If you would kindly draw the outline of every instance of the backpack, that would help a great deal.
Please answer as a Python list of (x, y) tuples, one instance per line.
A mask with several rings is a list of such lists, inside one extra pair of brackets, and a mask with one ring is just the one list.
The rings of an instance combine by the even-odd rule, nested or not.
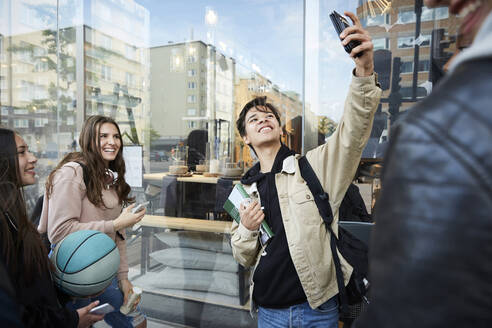
[[(351, 233), (339, 226), (337, 238), (331, 227), (333, 220), (333, 214), (329, 202), (328, 194), (324, 191), (314, 171), (304, 155), (299, 160), (300, 174), (306, 182), (313, 196), (319, 212), (330, 235), (330, 247), (332, 252), (339, 292), (341, 319), (346, 318), (352, 318), (350, 311), (352, 310), (349, 306), (354, 305), (358, 305), (364, 302), (369, 303), (366, 297), (368, 285), (368, 248), (366, 244), (355, 237)], [(344, 279), (339, 256), (337, 250), (341, 253), (343, 257), (354, 269), (347, 286), (344, 285)]]
[(347, 221), (366, 222), (373, 223), (372, 215), (367, 212), (366, 206), (358, 188), (355, 184), (351, 183), (340, 205), (339, 210), (339, 220)]
[[(44, 194), (38, 198), (30, 218), (31, 223), (37, 228), (41, 217), (44, 199)], [(83, 180), (85, 185), (87, 186), (89, 182), (88, 174), (87, 170), (88, 170), (86, 165), (80, 162), (76, 161), (73, 161), (79, 164), (82, 168), (83, 172)], [(44, 244), (49, 251), (51, 247), (51, 244), (47, 236), (47, 233), (42, 233), (41, 238)]]

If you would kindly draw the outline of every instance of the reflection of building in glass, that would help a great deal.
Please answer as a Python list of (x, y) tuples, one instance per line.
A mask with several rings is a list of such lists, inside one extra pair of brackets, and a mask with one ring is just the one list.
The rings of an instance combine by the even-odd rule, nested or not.
[[(64, 146), (60, 150), (67, 150), (67, 146), (71, 144), (75, 134), (76, 108), (75, 97), (75, 47), (69, 45), (74, 43), (75, 28), (68, 28), (60, 31), (63, 45), (60, 50), (60, 62), (57, 68), (56, 50), (56, 32), (52, 30), (36, 31), (30, 33), (14, 35), (4, 38), (1, 55), (1, 63), (2, 69), (0, 73), (1, 83), (2, 125), (15, 129), (21, 133), (34, 151), (50, 157), (56, 157), (58, 149), (56, 143), (58, 139)], [(57, 99), (57, 83), (59, 87), (59, 96)], [(60, 73), (57, 81), (57, 69)]]
[[(253, 72), (249, 78), (242, 77), (237, 80), (235, 87), (235, 109), (234, 124), (244, 105), (255, 97), (262, 96), (267, 96), (268, 102), (272, 103), (279, 111), (281, 116), (281, 120), (285, 133), (282, 141), (290, 148), (301, 154), (302, 122), (302, 105), (299, 93), (291, 91), (280, 91), (279, 87), (268, 79), (258, 73)], [(234, 127), (236, 133), (235, 154), (235, 158), (251, 164), (252, 160), (250, 153), (249, 148), (244, 146), (242, 139)]]
[[(388, 98), (391, 91), (390, 85), (391, 77), (391, 72), (395, 70), (393, 66), (395, 57), (400, 58), (401, 70), (399, 77), (401, 79), (399, 93), (403, 99), (400, 111), (409, 108), (413, 102), (427, 95), (431, 88), (429, 81), (429, 72), (431, 68), (431, 38), (433, 30), (443, 29), (444, 38), (456, 36), (459, 17), (449, 15), (447, 7), (430, 9), (424, 6), (421, 9), (419, 26), (417, 23), (419, 19), (415, 11), (415, 3), (420, 1), (408, 0), (391, 0), (391, 6), (381, 15), (381, 8), (373, 1), (359, 0), (358, 4), (357, 13), (363, 24), (370, 33), (373, 40), (375, 50), (383, 50), (375, 54), (376, 68), (380, 60), (380, 69), (379, 73), (381, 80), (387, 80), (383, 85), (384, 91), (383, 98)], [(416, 78), (414, 83), (414, 70), (416, 55), (414, 46), (418, 46)], [(447, 51), (454, 52), (457, 46), (452, 42)], [(388, 102), (382, 104), (385, 112), (388, 108)], [(414, 84), (416, 85), (416, 99), (413, 98)], [(391, 57), (384, 54), (384, 50), (391, 51)], [(416, 38), (416, 28), (420, 31)]]
[(84, 45), (85, 85), (85, 109), (86, 115), (92, 115), (99, 114), (114, 117), (119, 124), (123, 134), (127, 137), (126, 142), (144, 144), (143, 139), (146, 129), (146, 121), (149, 109), (148, 100), (148, 93), (145, 86), (149, 84), (148, 51), (144, 48), (139, 48), (135, 45), (108, 35), (85, 25), (84, 32), (85, 41)]
[[(37, 154), (56, 158), (59, 154), (73, 149), (73, 140), (78, 139), (78, 132), (86, 116), (96, 114), (111, 115), (118, 121), (123, 132), (133, 141), (143, 138), (145, 126), (145, 111), (149, 109), (145, 86), (148, 82), (148, 53), (143, 43), (149, 31), (149, 15), (147, 10), (130, 0), (118, 5), (117, 13), (108, 16), (103, 8), (112, 8), (112, 2), (95, 0), (60, 6), (60, 12), (65, 14), (61, 20), (63, 27), (56, 31), (56, 6), (38, 5), (24, 1), (6, 1), (11, 6), (12, 16), (6, 17), (11, 20), (2, 26), (2, 32), (11, 31), (0, 39), (0, 94), (2, 124), (19, 131)], [(126, 25), (118, 23), (121, 19), (128, 21)], [(132, 25), (133, 34), (126, 31)], [(69, 23), (64, 21), (69, 16)]]
[(208, 139), (210, 143), (216, 135), (216, 141), (225, 144), (224, 152), (231, 139), (231, 133), (233, 126), (233, 106), (235, 67), (235, 60), (217, 51), (213, 46), (207, 45), (201, 41), (181, 42), (150, 48), (150, 58), (152, 67), (151, 76), (151, 99), (152, 127), (161, 137), (152, 144), (153, 149), (166, 149), (185, 139), (192, 130), (199, 129), (209, 129)]

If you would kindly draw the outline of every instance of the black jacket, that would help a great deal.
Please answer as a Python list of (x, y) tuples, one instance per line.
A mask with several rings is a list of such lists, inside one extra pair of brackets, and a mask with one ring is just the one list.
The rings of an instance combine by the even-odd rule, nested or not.
[[(19, 310), (24, 327), (48, 328), (66, 328), (77, 327), (79, 319), (76, 311), (68, 309), (61, 305), (67, 300), (62, 300), (63, 295), (59, 295), (55, 288), (49, 271), (44, 272), (39, 272), (29, 283), (22, 279), (23, 272), (9, 272), (9, 276), (16, 293), (16, 299), (19, 305)], [(18, 238), (16, 229), (2, 218), (3, 222), (0, 222), (0, 224), (7, 224), (14, 239)], [(19, 261), (22, 262), (22, 252), (19, 256)], [(0, 249), (0, 255), (4, 251)]]
[(410, 111), (403, 121), (392, 133), (391, 143), (385, 161), (383, 175), (383, 188), (375, 213), (376, 228), (370, 247), (370, 280), (372, 284), (368, 309), (356, 324), (356, 328), (375, 327), (381, 328), (432, 327), (491, 327), (492, 320), (492, 57), (463, 63), (435, 89), (433, 93)]

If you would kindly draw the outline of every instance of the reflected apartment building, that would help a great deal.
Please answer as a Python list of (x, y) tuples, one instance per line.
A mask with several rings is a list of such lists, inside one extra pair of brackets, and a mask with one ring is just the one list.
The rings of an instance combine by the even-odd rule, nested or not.
[[(128, 0), (125, 6), (116, 6), (110, 1), (83, 1), (75, 8), (59, 8), (66, 13), (73, 13), (69, 20), (74, 26), (60, 27), (58, 37), (56, 31), (56, 11), (51, 11), (30, 1), (8, 1), (2, 3), (11, 15), (6, 16), (10, 21), (3, 23), (0, 40), (0, 80), (1, 124), (19, 131), (38, 156), (56, 158), (66, 152), (75, 148), (81, 126), (87, 116), (97, 114), (112, 116), (117, 120), (123, 133), (127, 136), (126, 143), (142, 143), (146, 133), (145, 119), (148, 109), (148, 54), (142, 36), (129, 34), (123, 26), (116, 24), (116, 19), (126, 18), (138, 31), (149, 31), (148, 10)], [(114, 15), (107, 15), (112, 10)]]
[(233, 105), (234, 101), (234, 83), (236, 71), (234, 59), (220, 52), (213, 46), (200, 41), (187, 41), (153, 47), (150, 49), (151, 73), (151, 99), (150, 103), (152, 116), (151, 127), (160, 137), (152, 142), (152, 149), (169, 151), (174, 145), (185, 142), (191, 131), (198, 130), (208, 130), (208, 139), (203, 142), (220, 144), (221, 155), (230, 156), (230, 145), (233, 139), (234, 117)]
[(443, 62), (449, 58), (449, 54), (455, 52), (457, 48), (455, 41), (460, 18), (449, 14), (447, 7), (430, 9), (423, 5), (423, 1), (403, 0), (382, 1), (378, 0), (359, 0), (358, 4), (357, 13), (373, 40), (375, 52), (375, 65), (384, 91), (382, 98), (382, 110), (394, 118), (398, 117), (398, 113), (407, 109), (420, 99), (428, 95), (432, 88), (433, 77), (439, 74), (436, 69), (442, 69)]

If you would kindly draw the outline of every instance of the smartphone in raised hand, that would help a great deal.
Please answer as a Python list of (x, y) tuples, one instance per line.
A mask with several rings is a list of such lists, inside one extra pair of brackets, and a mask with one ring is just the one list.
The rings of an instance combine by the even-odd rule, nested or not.
[[(335, 11), (333, 11), (329, 16), (336, 31), (338, 36), (348, 27), (351, 26), (347, 19), (346, 18)], [(361, 44), (359, 41), (350, 41), (349, 43), (344, 46), (345, 51), (350, 54), (354, 48)], [(360, 52), (355, 55), (355, 57), (360, 57), (363, 53), (364, 52)]]

